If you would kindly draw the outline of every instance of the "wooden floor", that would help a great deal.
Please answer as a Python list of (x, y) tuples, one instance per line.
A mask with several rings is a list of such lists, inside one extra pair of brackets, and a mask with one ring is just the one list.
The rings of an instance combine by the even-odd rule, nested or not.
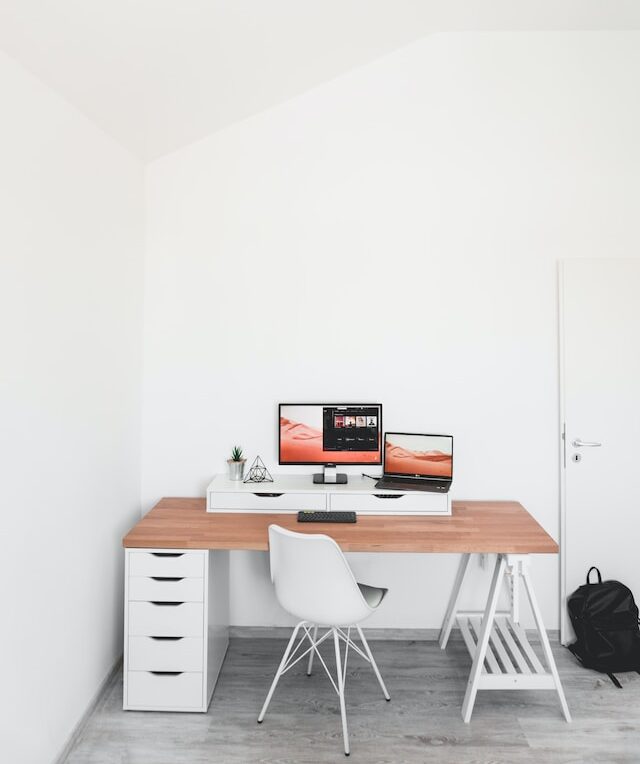
[[(375, 641), (371, 645), (393, 700), (385, 703), (371, 670), (357, 655), (348, 657), (347, 704), (352, 751), (349, 762), (437, 762), (441, 764), (517, 764), (521, 762), (564, 764), (638, 764), (640, 760), (640, 676), (633, 673), (619, 675), (624, 689), (616, 689), (606, 677), (580, 668), (565, 648), (553, 646), (574, 721), (569, 725), (563, 720), (555, 693), (543, 691), (480, 692), (470, 726), (462, 723), (460, 711), (471, 661), (460, 638), (453, 637), (445, 653), (432, 641)], [(122, 683), (120, 674), (109, 686), (67, 760), (68, 764), (204, 764), (242, 762), (343, 762), (338, 699), (321, 668), (308, 678), (301, 662), (282, 679), (262, 726), (255, 721), (286, 642), (279, 639), (232, 639), (229, 652), (208, 714), (178, 714), (122, 711)]]

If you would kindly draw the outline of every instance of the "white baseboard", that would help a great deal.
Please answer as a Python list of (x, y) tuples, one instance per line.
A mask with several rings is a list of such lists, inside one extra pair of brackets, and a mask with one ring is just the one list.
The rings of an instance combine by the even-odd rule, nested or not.
[[(364, 630), (368, 639), (375, 640), (433, 641), (438, 641), (440, 629), (412, 628), (368, 628), (364, 625)], [(288, 639), (291, 634), (292, 627), (273, 626), (269, 627), (257, 626), (230, 626), (229, 631), (230, 638), (275, 639)], [(557, 642), (559, 637), (559, 630), (548, 630), (549, 639), (553, 642)], [(530, 641), (538, 642), (537, 631), (533, 629), (526, 632)], [(454, 639), (460, 636), (458, 631), (454, 629), (450, 638)]]
[(82, 733), (86, 725), (89, 718), (117, 673), (122, 670), (122, 663), (123, 657), (121, 654), (115, 662), (97, 689), (82, 716), (76, 724), (57, 757), (53, 760), (53, 764), (64, 764), (78, 739)]
[[(364, 625), (364, 630), (368, 639), (377, 640), (433, 641), (438, 639), (439, 629), (425, 629), (411, 628), (407, 629), (389, 628), (368, 628)], [(229, 631), (230, 638), (277, 639), (289, 639), (293, 627), (285, 626), (274, 626), (270, 627), (254, 626), (230, 626)]]

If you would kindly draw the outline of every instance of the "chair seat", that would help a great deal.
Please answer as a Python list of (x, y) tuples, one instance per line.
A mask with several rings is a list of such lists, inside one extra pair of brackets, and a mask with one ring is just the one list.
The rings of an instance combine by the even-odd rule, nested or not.
[(365, 584), (357, 583), (358, 587), (369, 607), (374, 608), (378, 607), (388, 592), (388, 588), (373, 587)]

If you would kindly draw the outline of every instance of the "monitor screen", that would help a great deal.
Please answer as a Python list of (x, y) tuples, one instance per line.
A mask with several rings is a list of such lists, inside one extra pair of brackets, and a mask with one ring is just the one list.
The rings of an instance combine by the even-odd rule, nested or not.
[(381, 433), (382, 429), (382, 404), (279, 404), (279, 464), (339, 464), (375, 465), (382, 463)]
[(397, 433), (386, 432), (385, 438), (384, 474), (424, 477), (452, 478), (452, 470), (453, 436)]

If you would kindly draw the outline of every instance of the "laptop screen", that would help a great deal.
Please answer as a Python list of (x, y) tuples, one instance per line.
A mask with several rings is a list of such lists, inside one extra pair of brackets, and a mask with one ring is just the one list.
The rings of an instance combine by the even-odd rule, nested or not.
[(452, 462), (453, 436), (397, 433), (385, 432), (384, 471), (385, 475), (396, 475), (409, 477), (452, 479)]

